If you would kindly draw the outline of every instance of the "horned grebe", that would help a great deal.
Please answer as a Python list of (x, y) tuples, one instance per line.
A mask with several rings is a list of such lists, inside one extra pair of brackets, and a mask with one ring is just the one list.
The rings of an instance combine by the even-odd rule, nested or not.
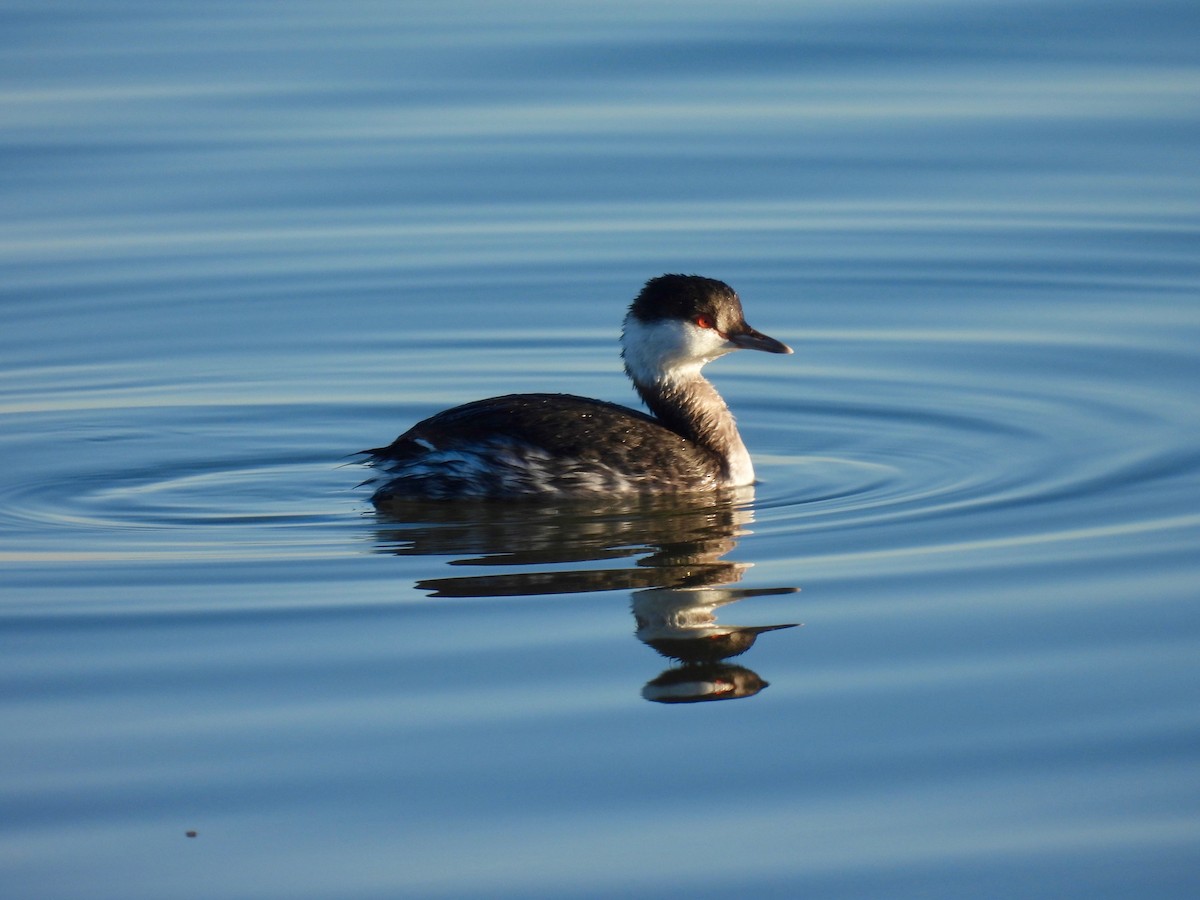
[(413, 426), (388, 446), (366, 451), (368, 463), (383, 474), (369, 483), (381, 482), (372, 499), (378, 505), (408, 498), (493, 498), (529, 496), (712, 491), (754, 483), (753, 465), (727, 406), (700, 369), (710, 361), (739, 348), (789, 354), (791, 348), (747, 325), (738, 295), (725, 283), (704, 277), (667, 274), (648, 281), (626, 314), (621, 340), (625, 371), (653, 416), (612, 403), (565, 394), (515, 394), (478, 401), (443, 411)]

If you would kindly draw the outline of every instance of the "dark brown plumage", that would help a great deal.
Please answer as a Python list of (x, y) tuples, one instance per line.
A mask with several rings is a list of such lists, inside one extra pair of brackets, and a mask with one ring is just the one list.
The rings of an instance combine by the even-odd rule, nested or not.
[(472, 402), (437, 414), (415, 425), (388, 446), (366, 451), (369, 464), (386, 474), (373, 499), (378, 505), (405, 498), (501, 497), (600, 493), (705, 491), (751, 483), (754, 472), (731, 415), (712, 385), (698, 373), (705, 362), (741, 347), (789, 354), (791, 349), (747, 326), (737, 295), (724, 283), (697, 276), (669, 275), (650, 280), (629, 309), (621, 339), (627, 373), (654, 416), (612, 403), (565, 394), (514, 394)]

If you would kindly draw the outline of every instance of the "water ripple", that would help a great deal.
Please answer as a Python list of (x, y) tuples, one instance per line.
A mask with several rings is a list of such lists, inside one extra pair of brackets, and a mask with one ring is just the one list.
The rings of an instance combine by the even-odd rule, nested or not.
[[(805, 352), (810, 362), (784, 377), (755, 361), (726, 384), (763, 479), (754, 502), (762, 541), (792, 555), (795, 536), (818, 537), (823, 555), (878, 553), (902, 545), (910, 554), (966, 544), (984, 546), (1055, 540), (1055, 533), (1079, 534), (1081, 520), (1100, 533), (1153, 532), (1157, 520), (1190, 526), (1150, 504), (1152, 482), (1162, 493), (1200, 473), (1200, 454), (1176, 425), (1181, 397), (1165, 388), (1161, 374), (1181, 364), (1163, 347), (1118, 347), (1098, 361), (1085, 356), (1077, 342), (1026, 341), (1013, 332), (981, 341), (977, 335), (900, 333), (888, 342), (877, 332), (809, 338)], [(65, 469), (55, 452), (26, 456), (24, 478), (9, 480), (0, 522), (21, 536), (7, 556), (24, 559), (21, 548), (54, 544), (88, 556), (273, 556), (298, 552), (339, 555), (363, 549), (346, 540), (365, 505), (361, 471), (342, 458), (355, 432), (385, 438), (421, 412), (400, 413), (339, 398), (303, 411), (316, 424), (310, 438), (296, 439), (294, 405), (269, 408), (205, 406), (201, 397), (176, 408), (147, 408), (147, 399), (121, 390), (101, 403), (106, 437), (94, 443), (84, 464)], [(540, 346), (536, 336), (507, 349), (503, 340), (466, 370), (429, 370), (436, 360), (418, 351), (432, 336), (413, 334), (410, 361), (394, 364), (400, 381), (448, 382), (465, 397), (485, 395), (496, 374), (489, 363), (516, 367)], [(589, 343), (588, 361), (570, 363), (583, 393), (602, 393), (607, 342)], [(148, 415), (157, 423), (153, 441), (137, 438)], [(1138, 487), (1139, 504), (1113, 503)], [(51, 410), (72, 403), (56, 389)], [(561, 348), (548, 352), (547, 369), (560, 362)], [(349, 380), (361, 370), (341, 363)], [(819, 365), (832, 352), (837, 364)], [(320, 445), (338, 449), (322, 456)]]
[[(752, 447), (761, 445), (759, 507), (777, 553), (795, 554), (800, 535), (808, 563), (903, 557), (943, 556), (950, 550), (973, 553), (989, 548), (1015, 564), (1021, 558), (1018, 549), (1065, 541), (1093, 541), (1098, 558), (1112, 551), (1103, 538), (1161, 540), (1163, 531), (1195, 532), (1196, 520), (1171, 512), (1170, 495), (1200, 478), (1200, 452), (1179, 424), (1186, 380), (1180, 379), (1178, 393), (1161, 374), (1181, 366), (1176, 354), (1167, 347), (1125, 346), (1084, 353), (1070, 343), (1022, 342), (1012, 335), (975, 346), (969, 370), (960, 363), (966, 343), (898, 339), (883, 353), (917, 360), (890, 377), (883, 366), (870, 381), (843, 367), (809, 372), (798, 409), (789, 415), (786, 403), (772, 402), (767, 417), (743, 414)], [(839, 343), (837, 352), (866, 360), (880, 355), (874, 336), (856, 346)]]

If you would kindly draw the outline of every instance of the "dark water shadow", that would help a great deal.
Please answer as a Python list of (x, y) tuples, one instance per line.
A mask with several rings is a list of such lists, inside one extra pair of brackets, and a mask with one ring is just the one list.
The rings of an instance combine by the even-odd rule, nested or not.
[(726, 559), (753, 520), (752, 493), (743, 492), (693, 497), (643, 497), (507, 502), (483, 501), (461, 502), (404, 501), (376, 511), (375, 545), (377, 552), (405, 556), (447, 556), (451, 568), (513, 569), (421, 579), (414, 586), (434, 597), (509, 597), (621, 590), (630, 591), (637, 638), (676, 664), (646, 684), (641, 695), (655, 702), (678, 703), (741, 698), (757, 694), (768, 685), (756, 672), (726, 660), (748, 652), (762, 633), (794, 627), (797, 623), (745, 626), (720, 623), (717, 612), (745, 598), (796, 593), (798, 587), (732, 589), (750, 565)]

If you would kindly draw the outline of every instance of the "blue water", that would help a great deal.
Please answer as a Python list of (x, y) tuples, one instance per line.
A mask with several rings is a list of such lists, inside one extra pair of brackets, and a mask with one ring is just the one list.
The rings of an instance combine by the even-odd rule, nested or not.
[[(1200, 894), (1200, 66), (1195, 3), (377, 3), (38, 2), (5, 4), (0, 20), (0, 890), (8, 898), (791, 897), (1191, 898)], [(625, 306), (649, 276), (693, 271), (732, 283), (754, 326), (795, 346), (795, 357), (737, 353), (708, 369), (738, 417), (761, 483), (741, 501), (421, 507), (377, 515), (352, 454), (447, 406), (502, 392), (558, 390), (634, 404), (614, 343)]]

